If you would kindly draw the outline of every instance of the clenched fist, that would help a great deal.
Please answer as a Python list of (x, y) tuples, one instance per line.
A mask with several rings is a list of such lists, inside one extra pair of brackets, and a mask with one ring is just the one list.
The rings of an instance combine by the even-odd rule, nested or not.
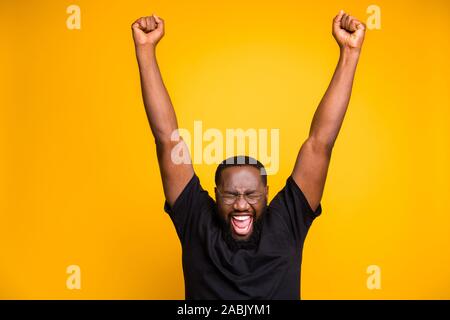
[(341, 49), (349, 48), (350, 49), (361, 49), (364, 40), (365, 32), (365, 25), (354, 17), (349, 15), (342, 10), (341, 10), (338, 15), (334, 18), (333, 23), (333, 29), (332, 33), (337, 42)]
[(136, 45), (147, 45), (155, 46), (160, 41), (164, 34), (164, 21), (160, 18), (154, 14), (151, 16), (142, 17), (136, 20), (132, 25), (133, 38)]

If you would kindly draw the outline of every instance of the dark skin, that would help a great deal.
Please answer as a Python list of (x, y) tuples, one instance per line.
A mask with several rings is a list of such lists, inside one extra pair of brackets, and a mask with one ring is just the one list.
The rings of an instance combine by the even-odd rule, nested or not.
[[(265, 186), (261, 178), (260, 172), (257, 168), (250, 166), (235, 166), (224, 169), (221, 174), (220, 184), (215, 189), (216, 199), (218, 210), (220, 217), (229, 223), (232, 215), (251, 214), (255, 220), (259, 219), (261, 216), (267, 203), (268, 197), (268, 186)], [(249, 204), (242, 196), (238, 197), (234, 204), (229, 205), (224, 202), (221, 194), (252, 194), (257, 193), (263, 195), (258, 203), (254, 204)], [(232, 232), (232, 236), (237, 240), (246, 240), (250, 237), (251, 233), (245, 236), (238, 235)], [(230, 232), (233, 230), (230, 227)], [(217, 192), (219, 188), (220, 193)]]
[[(365, 25), (355, 18), (342, 11), (334, 17), (332, 24), (332, 34), (338, 44), (340, 53), (339, 60), (329, 86), (316, 111), (312, 121), (308, 138), (303, 143), (298, 154), (292, 174), (293, 179), (302, 190), (310, 206), (313, 210), (317, 209), (322, 198), (329, 165), (333, 148), (344, 118), (349, 102), (355, 73), (365, 35)], [(180, 143), (171, 140), (172, 133), (178, 129), (176, 115), (169, 96), (164, 84), (156, 59), (156, 46), (164, 35), (165, 24), (163, 19), (154, 15), (137, 19), (132, 25), (133, 36), (140, 75), (143, 99), (148, 119), (155, 141), (161, 176), (166, 199), (171, 207), (195, 173), (191, 163), (176, 164), (172, 161), (171, 154), (174, 147)], [(227, 168), (222, 179), (223, 188), (232, 188), (241, 193), (249, 189), (261, 188), (259, 173), (252, 174), (248, 167), (237, 167), (233, 169)], [(260, 204), (248, 206), (241, 196), (238, 202), (231, 207), (223, 204), (219, 195), (218, 200), (219, 214), (223, 217), (229, 217), (230, 213), (249, 210), (257, 217), (261, 211)], [(243, 180), (243, 176), (247, 177), (251, 183)]]

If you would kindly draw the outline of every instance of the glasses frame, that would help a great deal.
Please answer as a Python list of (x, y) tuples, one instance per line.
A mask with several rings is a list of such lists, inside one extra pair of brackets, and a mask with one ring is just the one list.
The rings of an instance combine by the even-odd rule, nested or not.
[[(234, 193), (226, 192), (222, 193), (218, 188), (216, 188), (217, 192), (220, 196), (225, 204), (227, 205), (231, 205), (235, 204), (239, 197), (242, 196), (247, 203), (253, 205), (258, 203), (262, 200), (266, 193), (264, 192), (253, 192), (248, 194), (242, 193)], [(224, 199), (228, 199), (223, 196), (226, 195), (233, 196), (233, 201), (227, 200)], [(258, 197), (255, 201), (255, 199), (252, 200), (247, 197), (252, 195), (258, 195)]]

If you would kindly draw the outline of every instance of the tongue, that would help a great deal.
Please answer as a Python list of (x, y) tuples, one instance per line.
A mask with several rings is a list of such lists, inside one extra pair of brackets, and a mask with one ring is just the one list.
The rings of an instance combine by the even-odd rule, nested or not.
[(247, 219), (242, 221), (234, 218), (231, 219), (231, 222), (235, 233), (239, 235), (245, 235), (249, 233), (250, 232), (253, 220), (253, 218), (251, 217)]

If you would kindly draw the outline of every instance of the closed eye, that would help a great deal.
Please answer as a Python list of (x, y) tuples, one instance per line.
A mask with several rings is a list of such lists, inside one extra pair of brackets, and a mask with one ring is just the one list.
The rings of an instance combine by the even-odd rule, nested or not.
[[(242, 195), (249, 196), (250, 196), (254, 194), (260, 195), (261, 194), (254, 191), (248, 191), (250, 192), (246, 192)], [(223, 195), (227, 195), (238, 196), (240, 195), (240, 193), (230, 192), (224, 192)]]

